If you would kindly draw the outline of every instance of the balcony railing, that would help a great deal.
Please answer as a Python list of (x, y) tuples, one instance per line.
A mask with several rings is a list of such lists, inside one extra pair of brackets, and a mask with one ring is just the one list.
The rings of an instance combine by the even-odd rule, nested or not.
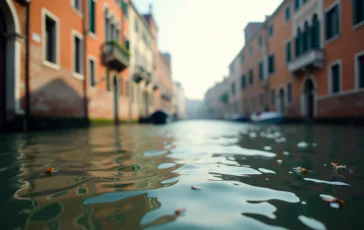
[(310, 68), (322, 68), (323, 66), (324, 58), (324, 54), (322, 49), (311, 49), (302, 54), (288, 64), (288, 68), (291, 73), (294, 74), (298, 72), (303, 71)]
[(129, 60), (130, 55), (129, 51), (124, 47), (120, 45), (117, 41), (109, 41), (104, 44), (103, 56), (103, 60), (104, 64), (109, 66), (111, 68), (116, 70), (120, 72), (129, 66), (129, 64), (130, 58)]
[(134, 73), (133, 78), (136, 83), (139, 83), (144, 80), (147, 81), (150, 77), (150, 73), (147, 72), (143, 67), (139, 66), (134, 69)]

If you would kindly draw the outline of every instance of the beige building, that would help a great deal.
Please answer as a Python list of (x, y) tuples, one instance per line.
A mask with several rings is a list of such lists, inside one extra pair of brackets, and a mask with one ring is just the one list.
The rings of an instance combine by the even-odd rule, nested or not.
[(179, 82), (174, 82), (173, 89), (173, 97), (172, 97), (174, 109), (175, 114), (179, 117), (177, 118), (184, 118), (186, 114), (185, 97), (184, 90), (182, 86)]
[(222, 81), (217, 83), (206, 92), (205, 97), (205, 104), (207, 107), (208, 117), (210, 118), (219, 119), (223, 119), (227, 117), (231, 116), (231, 112), (228, 110), (229, 106), (230, 96), (230, 87), (231, 83), (228, 78), (229, 77), (225, 77)]
[(152, 39), (153, 37), (148, 25), (143, 16), (141, 16), (131, 1), (129, 7), (129, 19), (130, 47), (132, 54), (130, 60), (130, 72), (132, 81), (131, 88), (131, 116), (134, 118), (146, 117), (154, 112), (153, 103), (153, 67), (154, 59), (153, 61)]

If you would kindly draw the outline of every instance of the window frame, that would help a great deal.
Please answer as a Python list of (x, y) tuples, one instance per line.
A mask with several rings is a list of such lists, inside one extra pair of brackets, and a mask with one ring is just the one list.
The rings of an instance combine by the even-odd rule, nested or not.
[[(42, 15), (41, 13), (42, 21), (42, 43), (41, 41), (42, 47), (42, 55), (43, 65), (49, 67), (53, 69), (58, 70), (60, 69), (60, 21), (58, 17), (45, 8), (42, 8)], [(46, 33), (46, 17), (48, 17), (54, 21), (55, 21), (56, 30), (55, 43), (57, 44), (54, 44), (56, 53), (55, 56), (56, 61), (55, 63), (51, 62), (46, 59), (46, 43), (45, 45), (46, 37), (45, 39)]]
[(355, 74), (355, 88), (358, 90), (364, 90), (364, 87), (362, 88), (361, 89), (359, 83), (360, 79), (360, 70), (359, 61), (359, 57), (364, 56), (364, 50), (363, 50), (359, 52), (354, 55)]
[[(329, 6), (324, 10), (324, 27), (325, 25), (324, 34), (325, 35), (324, 37), (326, 44), (330, 43), (340, 38), (341, 30), (342, 30), (341, 21), (341, 10), (342, 12), (340, 5), (341, 7), (341, 3), (340, 0), (336, 0)], [(337, 5), (338, 9), (338, 29), (337, 34), (333, 35), (331, 38), (327, 38), (327, 15), (329, 11), (333, 10)]]
[[(92, 55), (88, 55), (87, 58), (87, 63), (88, 67), (87, 65), (88, 70), (87, 73), (89, 82), (88, 85), (92, 88), (96, 88), (97, 86), (97, 59), (96, 57)], [(91, 85), (91, 68), (90, 61), (93, 61), (94, 65), (94, 72), (95, 76), (94, 77), (94, 81), (95, 85)]]
[(87, 1), (85, 0), (79, 0), (79, 7), (78, 9), (75, 5), (75, 0), (71, 0), (71, 5), (72, 9), (79, 17), (83, 18), (84, 16), (82, 11), (83, 7), (83, 1)]
[[(275, 55), (273, 54), (269, 54), (268, 57), (268, 75), (270, 76), (274, 74), (275, 72)], [(270, 72), (270, 58), (273, 57), (273, 70), (274, 71)]]
[[(341, 93), (342, 91), (342, 74), (343, 70), (342, 67), (342, 63), (341, 59), (334, 61), (330, 63), (329, 64), (327, 68), (328, 68), (328, 72), (329, 76), (328, 80), (330, 81), (328, 83), (329, 87), (329, 95), (337, 95)], [(332, 92), (333, 83), (332, 80), (333, 75), (332, 68), (332, 67), (336, 65), (339, 65), (339, 91), (337, 92)]]
[[(354, 4), (357, 0), (352, 0), (353, 10), (353, 29), (356, 30), (363, 26), (364, 26), (364, 15), (363, 16), (363, 20), (361, 21), (356, 22), (355, 20), (356, 20), (355, 16), (357, 17), (359, 16), (355, 14), (355, 9), (359, 8)], [(362, 13), (364, 14), (364, 12)]]
[(88, 0), (86, 0), (90, 2), (91, 1), (94, 3), (94, 31), (91, 31), (90, 22), (91, 19), (90, 14), (90, 4), (88, 4), (88, 13), (89, 17), (88, 22), (88, 31), (91, 35), (91, 37), (96, 37), (97, 30), (96, 29), (97, 21), (96, 16), (97, 18), (97, 14), (96, 9), (97, 9), (96, 4), (97, 0)]
[[(79, 32), (73, 29), (72, 28), (71, 37), (71, 53), (73, 54), (71, 60), (72, 58), (72, 64), (71, 62), (72, 70), (72, 76), (77, 79), (82, 80), (84, 80), (84, 71), (83, 60), (84, 52), (83, 54), (84, 49), (83, 45), (84, 41), (84, 36)], [(80, 38), (80, 73), (75, 72), (75, 46), (74, 39), (76, 36), (79, 40)]]
[[(289, 4), (285, 9), (285, 23), (288, 23), (291, 19), (291, 7)], [(288, 14), (288, 19), (287, 16), (287, 12)]]

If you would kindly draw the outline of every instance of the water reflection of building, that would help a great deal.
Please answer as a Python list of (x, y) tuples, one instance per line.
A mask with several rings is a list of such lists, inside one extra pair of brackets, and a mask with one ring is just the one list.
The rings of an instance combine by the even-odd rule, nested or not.
[[(49, 156), (48, 145), (41, 145), (25, 146), (17, 150), (23, 154), (22, 158), (34, 156), (32, 160), (28, 165), (24, 165), (22, 178), (30, 183), (16, 192), (16, 199), (29, 198), (33, 201), (33, 210), (29, 209), (27, 222), (24, 229), (44, 229), (59, 226), (63, 229), (120, 229), (120, 225), (128, 229), (137, 229), (142, 218), (149, 211), (161, 206), (156, 198), (147, 197), (147, 194), (137, 195), (116, 202), (105, 204), (96, 204), (86, 205), (82, 202), (88, 198), (110, 192), (118, 192), (153, 189), (171, 185), (162, 185), (161, 182), (178, 175), (171, 172), (178, 166), (162, 169), (157, 168), (161, 163), (172, 162), (165, 154), (154, 156), (144, 156), (144, 152), (148, 149), (152, 149), (156, 146), (145, 145), (139, 146), (134, 143), (140, 140), (130, 138), (125, 134), (126, 130), (100, 128), (87, 133), (88, 137), (88, 142), (82, 150), (75, 151), (72, 147), (62, 145), (63, 140), (59, 139), (59, 146), (55, 145)], [(49, 177), (43, 173), (44, 169), (49, 166), (54, 166), (57, 171)], [(166, 137), (161, 134), (160, 139), (153, 139), (152, 144), (162, 144)], [(130, 149), (124, 152), (124, 143), (124, 139)], [(173, 221), (173, 217), (164, 217), (163, 221)], [(52, 143), (51, 138), (43, 141)]]

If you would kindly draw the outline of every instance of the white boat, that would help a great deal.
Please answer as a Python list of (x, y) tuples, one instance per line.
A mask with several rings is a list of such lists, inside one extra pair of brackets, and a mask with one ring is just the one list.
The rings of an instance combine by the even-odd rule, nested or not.
[(251, 117), (250, 117), (253, 122), (266, 123), (281, 123), (284, 121), (284, 117), (281, 113), (275, 112), (263, 112), (259, 114), (252, 114)]

